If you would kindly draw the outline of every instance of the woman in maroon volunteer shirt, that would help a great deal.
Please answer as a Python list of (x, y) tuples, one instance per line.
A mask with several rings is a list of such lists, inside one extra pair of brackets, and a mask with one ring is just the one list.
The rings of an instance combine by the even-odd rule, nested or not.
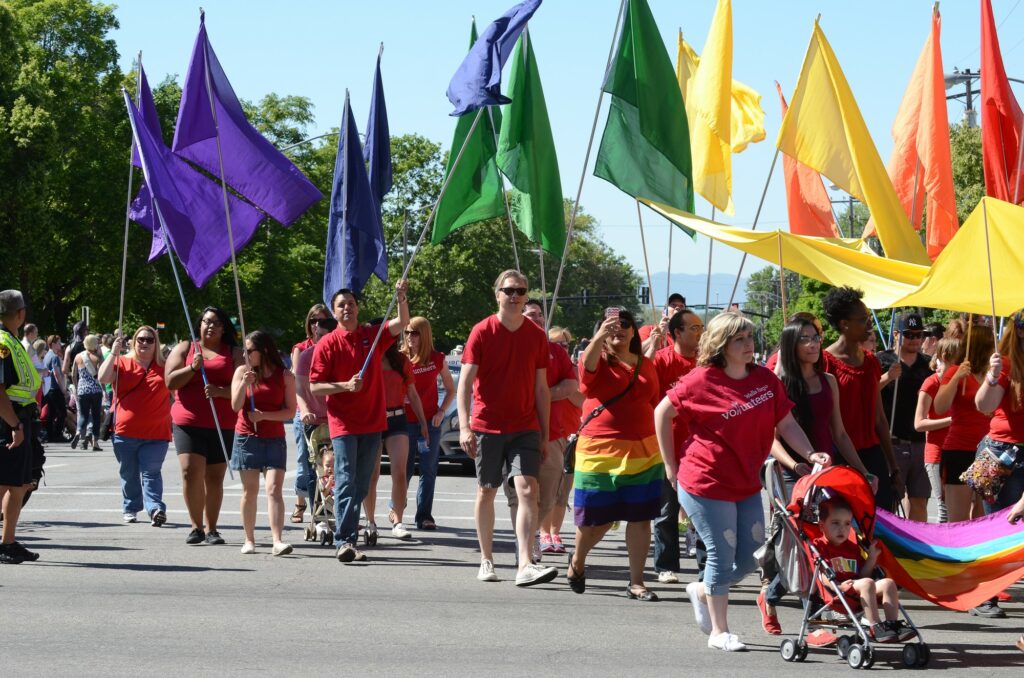
[(166, 522), (166, 505), (162, 498), (163, 484), (161, 471), (171, 437), (170, 395), (164, 380), (164, 363), (157, 333), (151, 326), (140, 326), (132, 337), (132, 351), (123, 356), (124, 341), (120, 336), (116, 338), (110, 354), (99, 369), (98, 377), (101, 384), (112, 384), (114, 388), (114, 453), (119, 465), (123, 503), (123, 521), (135, 523), (137, 512), (145, 509), (154, 527), (159, 527)]
[[(183, 493), (192, 528), (186, 540), (186, 544), (224, 544), (217, 527), (223, 496), (223, 482), (227, 467), (225, 449), (229, 456), (233, 445), (235, 413), (231, 407), (230, 386), (235, 369), (244, 363), (243, 351), (238, 347), (235, 326), (225, 311), (214, 306), (203, 309), (196, 327), (199, 335), (198, 343), (181, 341), (166, 358), (165, 379), (168, 389), (177, 393), (171, 410), (173, 439), (182, 473)], [(216, 420), (211, 410), (211, 401), (216, 412)]]
[[(696, 368), (675, 385), (657, 407), (654, 419), (666, 474), (677, 487), (680, 502), (708, 550), (703, 583), (693, 582), (686, 587), (700, 629), (709, 635), (708, 647), (730, 651), (745, 650), (744, 644), (729, 629), (727, 617), (729, 588), (757, 566), (753, 554), (764, 540), (764, 514), (761, 499), (760, 467), (771, 451), (776, 432), (802, 457), (813, 463), (828, 463), (829, 455), (816, 452), (790, 412), (792, 405), (781, 382), (771, 371), (752, 362), (754, 350), (753, 324), (739, 313), (722, 313), (711, 320), (700, 342)], [(689, 432), (682, 461), (678, 461), (673, 433), (673, 419), (678, 416), (686, 418)]]
[(584, 353), (579, 366), (581, 389), (585, 399), (582, 410), (588, 414), (625, 391), (624, 395), (583, 426), (576, 444), (573, 503), (576, 527), (575, 552), (569, 555), (568, 582), (575, 593), (583, 593), (585, 586), (585, 565), (587, 555), (600, 541), (615, 521), (627, 522), (625, 535), (629, 562), (630, 580), (626, 596), (644, 601), (657, 600), (657, 596), (645, 587), (643, 573), (651, 541), (651, 521), (659, 515), (662, 480), (664, 476), (653, 424), (653, 411), (660, 395), (657, 373), (652, 361), (643, 358), (641, 342), (633, 315), (621, 308), (617, 314), (605, 318), (596, 328), (591, 342)]
[[(290, 518), (292, 523), (302, 523), (309, 496), (309, 488), (311, 480), (315, 475), (309, 460), (309, 452), (304, 431), (304, 424), (314, 423), (311, 417), (309, 421), (303, 421), (301, 412), (296, 410), (293, 425), (293, 434), (296, 442), (297, 458), (295, 481), (296, 504)], [(295, 344), (292, 348), (290, 356), (292, 373), (297, 376), (296, 367), (302, 352), (315, 344), (314, 329), (318, 320), (332, 318), (325, 304), (318, 303), (313, 305), (308, 312), (304, 323), (305, 339)]]
[[(938, 415), (950, 414), (951, 423), (942, 446), (942, 474), (949, 522), (968, 521), (972, 516), (972, 508), (975, 503), (972, 490), (959, 479), (974, 460), (977, 447), (990, 429), (990, 413), (979, 412), (975, 401), (995, 346), (991, 328), (973, 325), (964, 341), (964, 349), (958, 357), (958, 364), (950, 365), (943, 375), (942, 384), (934, 397), (933, 408)], [(981, 515), (980, 502), (974, 512), (975, 516)]]
[(825, 371), (835, 377), (839, 392), (840, 408), (845, 429), (869, 473), (878, 478), (875, 496), (877, 506), (893, 511), (896, 502), (905, 492), (892, 447), (887, 418), (882, 408), (879, 387), (882, 371), (880, 362), (872, 352), (863, 350), (861, 346), (873, 333), (870, 312), (861, 300), (863, 292), (849, 287), (840, 287), (829, 290), (823, 302), (825, 316), (829, 323), (840, 335), (839, 339), (824, 351)]
[[(437, 528), (432, 511), (438, 465), (442, 422), (449, 407), (455, 400), (456, 392), (455, 384), (443, 353), (435, 350), (430, 322), (421, 315), (411, 318), (404, 334), (405, 340), (402, 351), (411, 361), (416, 390), (421, 402), (427, 422), (426, 451), (419, 450), (421, 431), (419, 421), (410, 404), (405, 406), (410, 448), (410, 453), (407, 468), (407, 479), (411, 479), (418, 453), (419, 477), (417, 492), (415, 523), (418, 529), (433, 530)], [(444, 400), (439, 404), (438, 380), (439, 376), (444, 390)]]
[(240, 508), (245, 539), (241, 554), (255, 554), (255, 539), (254, 535), (260, 474), (265, 473), (268, 516), (273, 541), (272, 554), (278, 556), (290, 553), (293, 547), (283, 541), (284, 507), (282, 491), (286, 468), (287, 452), (283, 422), (293, 418), (296, 407), (294, 375), (285, 367), (270, 333), (257, 330), (246, 336), (245, 348), (249, 364), (236, 368), (231, 387), (231, 406), (237, 413), (231, 468), (240, 472), (242, 491)]

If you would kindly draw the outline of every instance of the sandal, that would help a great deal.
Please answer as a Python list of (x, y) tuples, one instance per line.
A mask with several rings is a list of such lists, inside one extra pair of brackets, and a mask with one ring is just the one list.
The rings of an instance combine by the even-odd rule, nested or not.
[(570, 553), (568, 557), (568, 565), (566, 573), (566, 577), (570, 587), (574, 593), (581, 594), (585, 592), (586, 586), (585, 568), (583, 573), (578, 573), (574, 576), (572, 573), (576, 571), (573, 565), (573, 559), (574, 553)]
[(435, 522), (431, 519), (426, 519), (421, 523), (420, 529), (429, 531), (432, 530), (436, 530), (437, 526)]
[(627, 597), (632, 600), (638, 600), (642, 602), (657, 602), (659, 599), (656, 594), (645, 587), (641, 586), (634, 587), (632, 584), (627, 587)]
[(294, 523), (299, 524), (304, 522), (304, 513), (307, 508), (307, 504), (299, 504), (297, 503), (294, 510), (291, 515), (291, 522)]

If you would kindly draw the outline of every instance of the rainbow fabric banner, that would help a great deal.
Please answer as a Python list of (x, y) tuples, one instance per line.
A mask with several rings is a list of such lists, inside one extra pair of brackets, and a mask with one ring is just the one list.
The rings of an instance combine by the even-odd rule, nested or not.
[(1024, 576), (1024, 523), (1013, 525), (1006, 521), (1007, 509), (975, 520), (941, 524), (916, 522), (900, 518), (882, 509), (877, 509), (875, 535), (885, 547), (878, 563), (898, 585), (933, 603), (955, 610), (966, 611), (991, 598)]

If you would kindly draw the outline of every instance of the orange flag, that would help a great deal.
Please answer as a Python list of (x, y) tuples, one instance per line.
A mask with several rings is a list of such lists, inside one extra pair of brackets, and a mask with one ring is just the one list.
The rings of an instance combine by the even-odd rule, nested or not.
[[(931, 32), (920, 55), (892, 127), (894, 146), (887, 171), (905, 212), (916, 229), (920, 228), (922, 213), (927, 199), (927, 249), (930, 259), (934, 260), (957, 231), (959, 225), (956, 209), (949, 140), (949, 131), (940, 45), (941, 19), (936, 3), (933, 12)], [(873, 233), (875, 225), (870, 221), (863, 232), (865, 237)]]
[[(831, 208), (831, 203), (819, 173), (788, 155), (783, 154), (783, 165), (787, 199), (788, 220), (791, 233), (800, 235), (826, 237), (840, 237)], [(788, 106), (778, 82), (776, 81), (782, 112), (782, 117), (785, 118)]]

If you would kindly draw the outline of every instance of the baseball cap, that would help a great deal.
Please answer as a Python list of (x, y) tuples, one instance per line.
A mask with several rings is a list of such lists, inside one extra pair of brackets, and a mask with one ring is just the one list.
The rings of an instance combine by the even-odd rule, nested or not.
[(904, 318), (903, 327), (904, 330), (924, 330), (924, 323), (922, 317), (917, 314), (909, 314)]

